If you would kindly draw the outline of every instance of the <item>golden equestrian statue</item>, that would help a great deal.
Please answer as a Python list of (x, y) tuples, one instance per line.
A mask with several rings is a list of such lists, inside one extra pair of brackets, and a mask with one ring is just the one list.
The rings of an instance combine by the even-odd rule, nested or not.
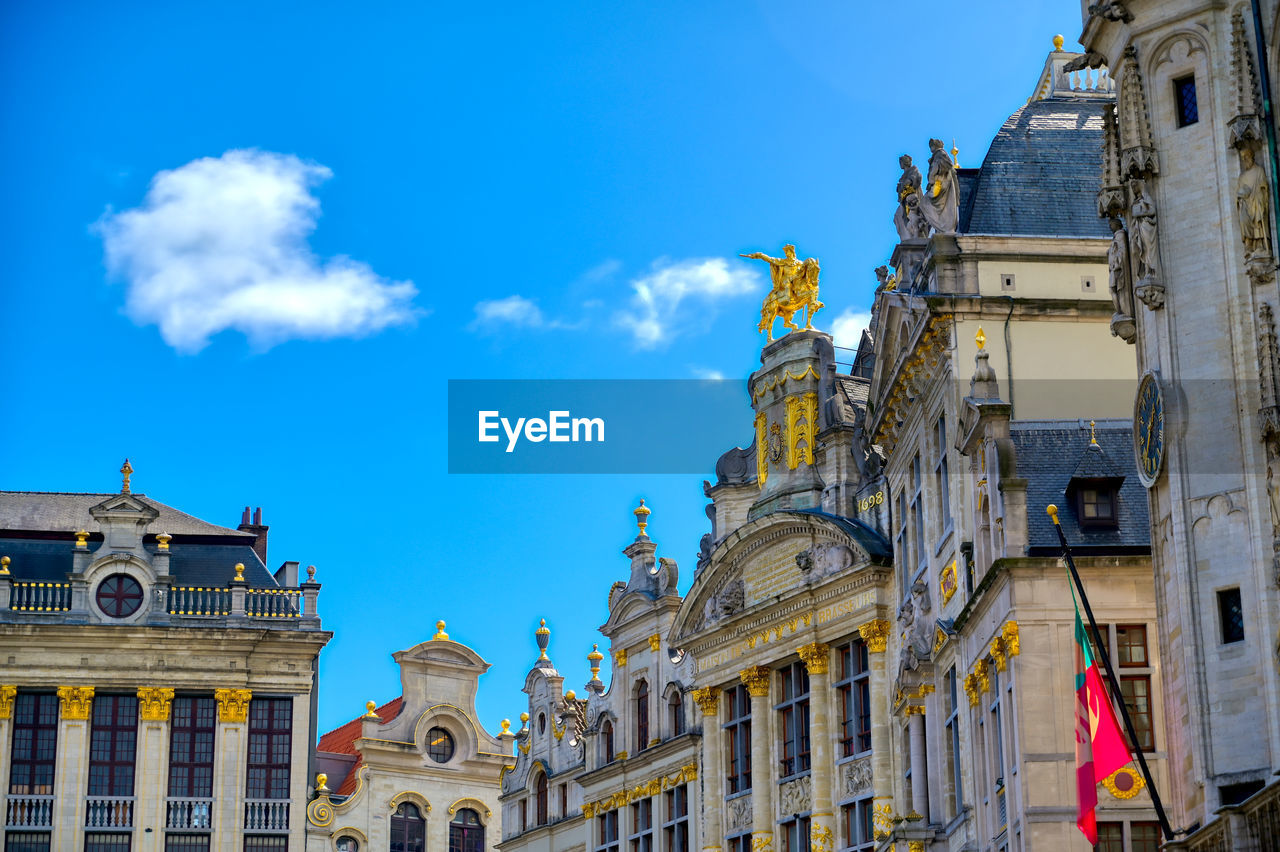
[(772, 281), (772, 289), (763, 302), (759, 331), (768, 333), (768, 341), (773, 342), (773, 326), (776, 318), (781, 317), (787, 330), (797, 330), (798, 326), (792, 322), (792, 316), (800, 310), (806, 310), (806, 329), (812, 329), (813, 314), (825, 305), (818, 300), (819, 261), (815, 258), (809, 258), (802, 261), (797, 258), (794, 245), (788, 244), (784, 246), (784, 258), (773, 258), (761, 252), (738, 255), (743, 258), (764, 260), (769, 264)]

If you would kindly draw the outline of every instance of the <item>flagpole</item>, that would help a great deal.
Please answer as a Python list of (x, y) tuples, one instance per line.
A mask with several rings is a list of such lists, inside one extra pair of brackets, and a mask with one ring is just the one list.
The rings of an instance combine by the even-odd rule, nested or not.
[(1166, 840), (1173, 840), (1175, 835), (1165, 812), (1155, 784), (1138, 739), (1116, 675), (1113, 669), (1107, 649), (1107, 643), (1100, 633), (1080, 577), (1072, 557), (1070, 547), (1059, 522), (1056, 505), (1051, 504), (1045, 509), (1052, 519), (1063, 551), (1063, 556), (1084, 608), (1095, 643), (1103, 662), (1113, 694), (1122, 698), (1118, 703), (1127, 734), (1134, 747), (1136, 758), (1149, 790), (1149, 794)]

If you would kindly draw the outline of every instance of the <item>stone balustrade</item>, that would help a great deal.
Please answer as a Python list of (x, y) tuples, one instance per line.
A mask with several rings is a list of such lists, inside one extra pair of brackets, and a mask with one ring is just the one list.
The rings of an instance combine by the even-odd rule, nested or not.
[(13, 581), (9, 602), (9, 608), (15, 611), (49, 613), (66, 611), (70, 609), (71, 601), (71, 585), (68, 583)]
[(245, 808), (244, 831), (268, 833), (275, 832), (287, 832), (289, 828), (289, 801), (281, 799), (245, 799)]
[(5, 829), (52, 829), (54, 799), (54, 795), (32, 795), (10, 794), (7, 798)]
[(86, 808), (85, 827), (89, 829), (132, 829), (133, 819), (135, 801), (134, 797), (106, 796), (88, 796), (86, 800)]
[(170, 830), (199, 831), (212, 829), (213, 799), (209, 797), (167, 797), (166, 802), (166, 829)]

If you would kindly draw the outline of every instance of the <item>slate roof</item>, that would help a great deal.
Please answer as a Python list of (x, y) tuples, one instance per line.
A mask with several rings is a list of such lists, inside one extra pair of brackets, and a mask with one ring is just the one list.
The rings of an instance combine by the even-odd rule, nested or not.
[[(244, 576), (251, 588), (273, 588), (279, 585), (249, 544), (223, 544), (183, 543), (175, 540), (170, 546), (170, 573), (176, 586), (225, 587), (235, 576), (234, 566), (238, 563), (245, 564)], [(65, 582), (73, 564), (74, 541), (7, 537), (0, 536), (0, 556), (9, 556), (12, 579), (48, 582)], [(90, 550), (96, 552), (97, 547), (90, 541)], [(154, 544), (147, 549), (155, 552)]]
[[(88, 514), (91, 507), (119, 494), (44, 492), (0, 491), (0, 531), (74, 532), (81, 529), (98, 530), (98, 523)], [(226, 536), (253, 541), (254, 534), (212, 524), (137, 493), (129, 495), (159, 511), (159, 515), (150, 527), (152, 532), (166, 532), (173, 536), (184, 535)]]
[[(1150, 552), (1150, 530), (1147, 494), (1137, 475), (1134, 458), (1131, 426), (1120, 420), (1097, 426), (1096, 434), (1100, 452), (1089, 449), (1089, 428), (1022, 426), (1014, 421), (1010, 434), (1017, 453), (1017, 476), (1027, 479), (1028, 555), (1047, 555), (1059, 553), (1060, 547), (1056, 533), (1044, 507), (1051, 503), (1057, 504), (1064, 533), (1074, 553), (1099, 555)], [(1112, 529), (1080, 528), (1073, 499), (1068, 499), (1067, 489), (1078, 469), (1089, 475), (1123, 476), (1118, 502), (1118, 526)]]
[[(347, 796), (355, 791), (358, 771), (362, 763), (362, 759), (354, 745), (355, 740), (362, 736), (362, 715), (321, 736), (317, 746), (317, 752), (338, 754), (355, 755), (356, 759), (343, 779), (330, 779), (338, 782), (333, 794), (339, 796)], [(396, 698), (377, 708), (374, 712), (386, 723), (392, 721), (398, 716), (403, 708), (403, 696)]]
[(1108, 224), (1096, 214), (1096, 195), (1101, 183), (1102, 114), (1108, 100), (1095, 98), (1052, 97), (1030, 102), (1011, 115), (994, 138), (976, 178), (960, 171), (960, 233), (971, 234), (1110, 238)]

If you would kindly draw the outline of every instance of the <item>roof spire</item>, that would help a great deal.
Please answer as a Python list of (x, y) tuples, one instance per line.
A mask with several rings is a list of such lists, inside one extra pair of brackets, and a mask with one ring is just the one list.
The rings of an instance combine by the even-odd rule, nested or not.
[(633, 512), (636, 517), (639, 532), (639, 536), (647, 537), (647, 519), (651, 512), (645, 505), (645, 500), (642, 498), (639, 505)]
[(126, 458), (120, 470), (123, 477), (122, 483), (121, 492), (125, 494), (130, 493), (130, 482), (131, 476), (134, 470), (128, 458)]
[(1095, 428), (1096, 424), (1094, 420), (1090, 420), (1089, 424), (1090, 428), (1090, 446), (1098, 446), (1098, 443), (1096, 439), (1096, 433)]

